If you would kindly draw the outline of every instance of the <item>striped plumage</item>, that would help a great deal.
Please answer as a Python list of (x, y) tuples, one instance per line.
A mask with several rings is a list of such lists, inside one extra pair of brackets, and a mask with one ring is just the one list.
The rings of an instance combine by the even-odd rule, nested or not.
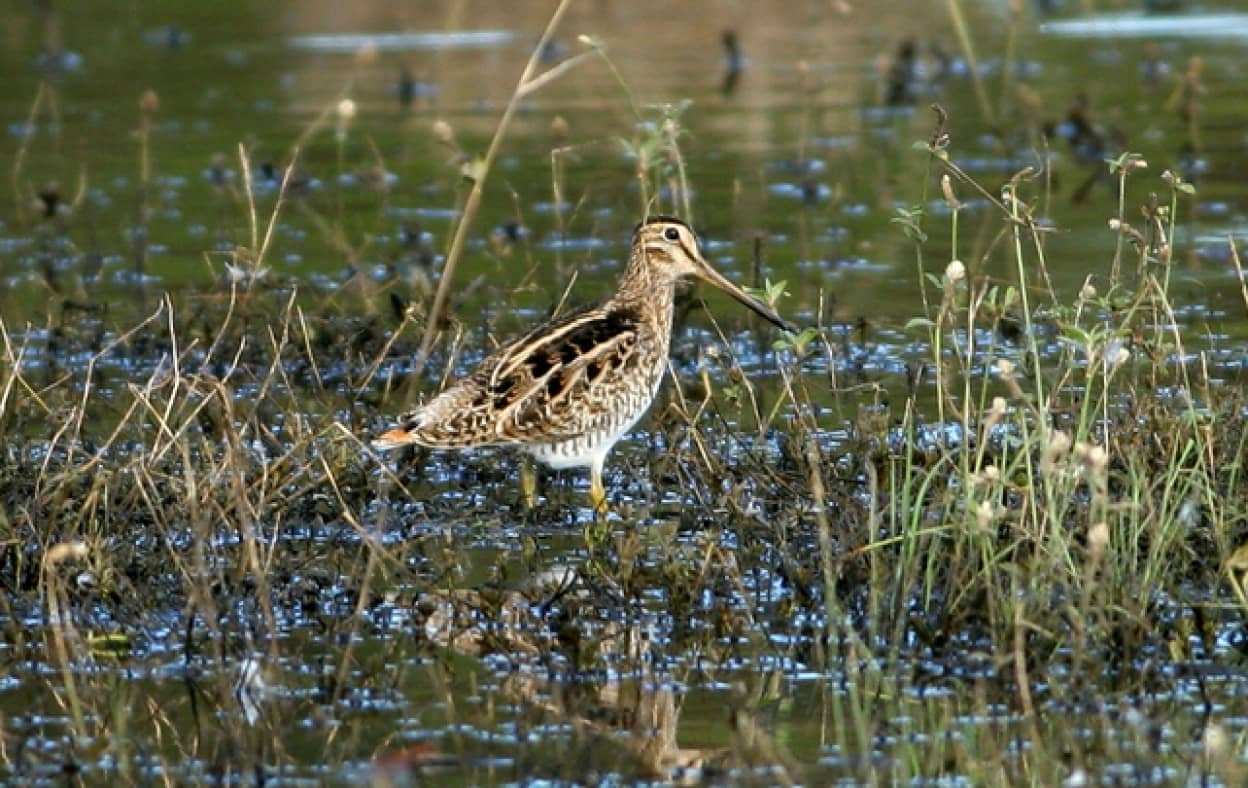
[(600, 303), (538, 327), (494, 352), (469, 376), (454, 383), (428, 403), (401, 417), (400, 426), (385, 433), (372, 442), (377, 449), (389, 449), (413, 443), (434, 448), (462, 448), (501, 444), (516, 445), (540, 461), (555, 468), (588, 466), (591, 471), (591, 497), (595, 508), (602, 510), (606, 503), (600, 475), (608, 452), (636, 423), (651, 405), (667, 365), (676, 281), (693, 275), (727, 292), (779, 327), (789, 328), (781, 318), (712, 269), (699, 252), (694, 234), (684, 222), (670, 217), (651, 217), (637, 228), (625, 273), (615, 294)]

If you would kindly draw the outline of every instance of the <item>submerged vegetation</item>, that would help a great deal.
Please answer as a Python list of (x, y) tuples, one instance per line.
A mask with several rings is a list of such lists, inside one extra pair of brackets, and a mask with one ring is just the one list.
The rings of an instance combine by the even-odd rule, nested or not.
[[(696, 106), (644, 107), (599, 39), (584, 36), (579, 53), (539, 70), (566, 1), (539, 42), (483, 157), (466, 153), (450, 120), (422, 132), (460, 181), (444, 259), (416, 231), (402, 258), (368, 273), (339, 191), (319, 205), (304, 194), (308, 156), (333, 159), (334, 177), (383, 182), (387, 168), (375, 147), (358, 161), (346, 154), (357, 106), (339, 97), (304, 128), (285, 163), (266, 170), (240, 145), (236, 179), (214, 160), (234, 224), (226, 259), (209, 259), (215, 281), (186, 291), (148, 292), (144, 239), (155, 166), (147, 142), (161, 104), (153, 92), (140, 99), (131, 280), (142, 315), (123, 326), (91, 298), (90, 256), (72, 273), (50, 264), (39, 274), (60, 308), (38, 327), (0, 316), (0, 646), (11, 684), (0, 693), (0, 766), (16, 779), (261, 780), (285, 775), (397, 785), (429, 775), (475, 785), (523, 778), (902, 783), (941, 776), (976, 784), (1245, 781), (1247, 728), (1238, 712), (1248, 610), (1248, 490), (1242, 466), (1248, 434), (1238, 352), (1176, 292), (1176, 271), (1197, 188), (1136, 153), (1106, 150), (1093, 186), (1114, 198), (1104, 221), (1115, 243), (1073, 289), (1053, 274), (1053, 174), (1043, 159), (998, 178), (971, 172), (943, 107), (931, 135), (907, 153), (915, 174), (891, 220), (913, 258), (914, 315), (898, 327), (836, 321), (829, 291), (801, 292), (767, 266), (764, 235), (751, 249), (755, 293), (805, 329), (779, 338), (682, 300), (682, 319), (715, 328), (674, 339), (671, 380), (606, 479), (612, 512), (602, 519), (583, 506), (580, 475), (547, 476), (536, 508), (521, 505), (518, 461), (508, 453), (376, 455), (368, 443), (400, 411), (528, 323), (532, 269), (550, 263), (572, 290), (568, 163), (578, 155), (558, 117), (548, 158), (554, 243), (539, 263), (522, 219), (487, 234), (473, 225), (514, 110), (558, 77), (595, 62), (617, 81), (637, 125), (618, 130), (641, 210), (710, 214), (684, 143)], [(281, 225), (294, 212), (359, 270), (332, 285), (273, 274)], [(462, 255), (527, 256), (507, 282), (451, 277)], [(906, 337), (894, 376), (870, 374), (871, 331)], [(46, 217), (16, 215), (49, 248), (73, 248), (54, 199)], [(28, 211), (33, 180), (22, 149), (13, 164), (14, 204)], [(977, 77), (971, 105), (989, 117), (991, 100)], [(1248, 302), (1234, 239), (1224, 253)]]

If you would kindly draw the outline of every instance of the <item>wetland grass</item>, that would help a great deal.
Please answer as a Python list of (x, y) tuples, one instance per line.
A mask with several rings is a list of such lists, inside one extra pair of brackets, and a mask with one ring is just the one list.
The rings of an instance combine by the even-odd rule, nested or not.
[[(918, 284), (940, 298), (910, 327), (927, 337), (939, 416), (934, 433), (908, 400), (893, 429), (857, 435), (865, 444), (853, 462), (872, 502), (864, 530), (840, 536), (838, 603), (860, 611), (859, 623), (835, 634), (842, 644), (856, 644), (864, 627), (872, 642), (888, 643), (882, 662), (865, 661), (883, 687), (904, 657), (899, 645), (915, 637), (937, 661), (988, 660), (1015, 697), (1011, 706), (1023, 715), (1026, 747), (1068, 759), (1061, 770), (978, 773), (987, 782), (1057, 781), (1072, 769), (1085, 774), (1098, 754), (1095, 745), (1053, 752), (1052, 708), (1113, 707), (1108, 687), (1146, 695), (1166, 685), (1168, 668), (1211, 653), (1210, 620), (1241, 622), (1245, 611), (1225, 602), (1223, 572), (1248, 534), (1242, 464), (1245, 435), (1243, 391), (1213, 379), (1205, 355), (1190, 353), (1170, 295), (1175, 230), (1192, 188), (1171, 172), (1160, 174), (1168, 198), (1143, 206), (1144, 227), (1131, 227), (1126, 210), (1127, 179), (1144, 177), (1148, 164), (1131, 153), (1108, 162), (1119, 186), (1119, 211), (1107, 224), (1119, 240), (1107, 277), (1089, 276), (1073, 302), (1062, 303), (1054, 292), (1046, 266), (1046, 230), (1031, 212), (1044, 195), (1026, 187), (1039, 173), (1019, 172), (993, 200), (1014, 265), (1014, 277), (1004, 280), (982, 273), (985, 258), (966, 265), (957, 259), (958, 204), (953, 184), (985, 192), (955, 164), (943, 142), (925, 148), (950, 178), (943, 179), (954, 255), (942, 276), (924, 275)], [(1244, 770), (1223, 758), (1220, 776), (1228, 780)], [(824, 480), (812, 477), (811, 499), (822, 500)], [(840, 511), (861, 509), (861, 503), (843, 499)], [(902, 700), (893, 711), (901, 717), (909, 705)], [(1008, 315), (1022, 330), (1005, 330)], [(932, 267), (920, 254), (920, 272)]]
[[(38, 339), (1, 322), (0, 421), (4, 427), (3, 580), (11, 612), (6, 638), (58, 667), (47, 687), (66, 704), (77, 741), (107, 741), (115, 726), (152, 739), (172, 735), (164, 716), (190, 714), (189, 705), (150, 717), (115, 707), (112, 685), (79, 672), (81, 665), (123, 657), (150, 609), (174, 611), (194, 703), (242, 714), (235, 666), (290, 660), (283, 619), (327, 592), (344, 599), (344, 613), (326, 619), (326, 637), (342, 644), (317, 690), (330, 705), (359, 690), (360, 647), (377, 605), (404, 604), (419, 623), (385, 648), (435, 648), (476, 659), (505, 654), (524, 675), (589, 675), (606, 663), (626, 667), (640, 687), (663, 684), (672, 674), (640, 667), (663, 655), (700, 653), (700, 667), (675, 673), (682, 682), (712, 677), (733, 659), (770, 652), (840, 677), (822, 701), (832, 726), (824, 750), (843, 773), (886, 783), (940, 771), (987, 783), (1052, 782), (1138, 754), (1116, 721), (1126, 697), (1160, 692), (1176, 669), (1207, 649), (1214, 621), (1243, 619), (1248, 609), (1223, 601), (1243, 569), (1232, 557), (1245, 540), (1243, 394), (1212, 381), (1207, 363), (1189, 353), (1169, 288), (1175, 232), (1190, 187), (1166, 172), (1167, 199), (1150, 203), (1143, 226), (1130, 225), (1125, 196), (1109, 226), (1122, 242), (1104, 278), (1093, 277), (1065, 304), (1046, 275), (1046, 230), (1032, 216), (1034, 173), (1019, 173), (994, 200), (1011, 276), (989, 275), (987, 256), (958, 246), (959, 190), (989, 191), (958, 168), (944, 139), (928, 146), (948, 211), (954, 258), (921, 279), (927, 312), (908, 327), (924, 339), (932, 374), (899, 402), (847, 385), (837, 395), (859, 412), (839, 446), (826, 441), (827, 328), (785, 336), (770, 349), (778, 385), (759, 386), (739, 365), (726, 334), (693, 390), (677, 386), (655, 422), (669, 449), (639, 471), (680, 491), (673, 524), (651, 505), (630, 506), (587, 547), (580, 568), (518, 591), (461, 588), (466, 558), (438, 528), (395, 541), (426, 482), (378, 463), (360, 441), (380, 424), (370, 409), (385, 396), (384, 359), (419, 351), (401, 332), (374, 329), (355, 338), (343, 365), (338, 317), (312, 311), (293, 292), (235, 281), (219, 294), (178, 305), (168, 298), (142, 323), (102, 341), (91, 319), (59, 340), (89, 355), (87, 365), (40, 381)], [(773, 740), (761, 718), (767, 691), (743, 686), (729, 742), (689, 750), (675, 744), (680, 705), (669, 692), (620, 693), (618, 682), (595, 680), (593, 700), (538, 702), (558, 684), (508, 684), (511, 701), (579, 724), (586, 737), (615, 736), (598, 721), (630, 709), (626, 745), (639, 775), (668, 776), (697, 763), (704, 772), (765, 769), (800, 780), (801, 759)], [(1207, 760), (1153, 753), (1177, 768), (1237, 776), (1241, 766), (1220, 749), (1216, 713), (1206, 726)], [(656, 594), (676, 621), (711, 619), (713, 625), (669, 628), (661, 644), (639, 633)], [(937, 740), (901, 736), (880, 751), (881, 721), (907, 719), (917, 728), (957, 734)], [(1074, 741), (1058, 730), (1057, 709), (1090, 709), (1091, 738)], [(281, 203), (263, 231), (251, 203), (249, 264), (262, 265)], [(44, 647), (15, 628), (20, 610), (48, 621)], [(1149, 170), (1129, 154), (1113, 164), (1121, 191)], [(920, 239), (941, 230), (913, 213), (919, 270), (933, 269)], [(971, 704), (923, 691), (969, 681)], [(273, 729), (271, 747), (240, 762), (280, 760), (280, 735)], [(240, 746), (242, 734), (222, 724), (214, 732), (220, 747)], [(526, 552), (532, 578), (546, 576), (541, 547)], [(743, 417), (757, 423), (759, 441), (737, 435)], [(455, 516), (426, 503), (421, 521)], [(782, 285), (760, 293), (771, 305), (783, 299)], [(1009, 754), (1020, 745), (1039, 757), (1020, 761)]]
[[(1182, 191), (1174, 190), (1160, 235), (1136, 234), (1118, 217), (1130, 278), (1089, 283), (1065, 305), (1043, 283), (1044, 241), (1030, 217), (1020, 178), (1002, 202), (1002, 223), (1017, 261), (1015, 282), (975, 273), (984, 261), (953, 262), (931, 280), (931, 314), (910, 327), (926, 337), (942, 421), (927, 422), (915, 396), (894, 404), (842, 392), (861, 412), (844, 446), (829, 446), (819, 399), (819, 339), (777, 349), (779, 389), (761, 391), (728, 355), (714, 359), (699, 400), (677, 399), (657, 420), (672, 449), (641, 472), (681, 491), (677, 531), (645, 524), (647, 507), (628, 507), (587, 556), (574, 593), (537, 590), (522, 598), (566, 622), (560, 635), (522, 646), (552, 622), (528, 612), (514, 639), (463, 639), (479, 622), (498, 621), (494, 603), (457, 587), (464, 557), (435, 533), (395, 542), (415, 477), (396, 477), (361, 448), (360, 438), (378, 425), (361, 407), (376, 399), (382, 357), (417, 349), (381, 331), (355, 353), (359, 371), (336, 393), (325, 386), (335, 327), (277, 291), (231, 288), (225, 302), (176, 307), (167, 300), (148, 320), (100, 347), (85, 369), (38, 381), (33, 335), (4, 327), (0, 407), (5, 428), (4, 581), (11, 609), (47, 618), (49, 659), (61, 671), (48, 687), (68, 705), (78, 740), (106, 740), (116, 724), (141, 737), (171, 734), (156, 717), (118, 718), (110, 683), (97, 683), (75, 666), (99, 660), (98, 637), (136, 638), (148, 609), (179, 609), (183, 659), (212, 680), (195, 682), (198, 702), (223, 710), (236, 706), (232, 662), (254, 652), (273, 664), (286, 657), (282, 624), (303, 594), (346, 593), (352, 612), (329, 620), (329, 632), (344, 645), (322, 688), (331, 704), (357, 683), (355, 650), (383, 598), (419, 607), (442, 597), (468, 617), (459, 625), (417, 628), (401, 638), (467, 655), (498, 653), (545, 671), (569, 658), (589, 671), (605, 653), (599, 610), (626, 610), (657, 593), (674, 616), (705, 617), (703, 592), (723, 596), (714, 627), (670, 631), (661, 653), (701, 652), (705, 670), (734, 654), (766, 653), (768, 637), (781, 637), (788, 658), (840, 675), (840, 690), (823, 698), (834, 725), (829, 750), (847, 773), (888, 782), (938, 769), (986, 782), (1051, 781), (1133, 750), (1115, 729), (1116, 697), (1159, 692), (1173, 670), (1200, 652), (1212, 621), (1248, 615), (1223, 601), (1224, 563), (1244, 541), (1243, 404), (1240, 392), (1213, 383), (1199, 358), (1190, 363), (1167, 290), (1168, 251)], [(756, 701), (741, 700), (731, 747), (699, 753), (704, 768), (801, 768), (769, 738)], [(690, 763), (691, 751), (676, 747), (672, 697), (644, 695), (670, 725), (632, 750), (653, 776)], [(975, 704), (920, 700), (914, 691), (950, 678), (908, 676), (919, 655), (975, 686)], [(881, 719), (915, 719), (920, 728), (961, 732), (940, 744), (900, 738), (882, 762), (854, 755), (875, 749)], [(1054, 709), (1091, 705), (1099, 726), (1076, 750), (1055, 726)], [(745, 444), (730, 425), (751, 412), (767, 441)], [(603, 712), (560, 705), (541, 708), (568, 719), (600, 719)], [(125, 380), (108, 359), (125, 355), (147, 378)], [(512, 699), (526, 706), (552, 689), (516, 685)], [(760, 571), (782, 584), (783, 595), (760, 594)], [(1020, 762), (1007, 754), (1021, 743), (1044, 758)], [(729, 380), (746, 411), (720, 400)], [(1210, 758), (1209, 765), (1235, 775), (1235, 759)], [(96, 340), (67, 330), (61, 342), (91, 345)], [(994, 709), (1013, 708), (1023, 732)], [(12, 628), (8, 640), (42, 648)], [(1002, 328), (1008, 319), (1023, 323), (1021, 335)], [(58, 426), (47, 440), (33, 439), (50, 423)], [(144, 363), (140, 344), (158, 353)]]
[[(896, 217), (912, 242), (923, 311), (907, 327), (923, 350), (903, 393), (837, 373), (850, 331), (823, 323), (773, 342), (711, 322), (718, 341), (675, 358), (665, 396), (649, 419), (648, 447), (614, 474), (630, 500), (585, 540), (586, 512), (556, 485), (546, 506), (521, 515), (507, 497), (515, 471), (507, 458), (431, 461), (393, 471), (366, 448), (410, 381), (437, 390), (466, 346), (486, 346), (489, 327), (459, 327), (437, 373), (423, 369), (432, 335), (453, 324), (450, 255), (430, 306), (378, 306), (400, 283), (317, 294), (263, 277), (305, 134), (292, 152), (267, 225), (257, 213), (249, 151), (239, 148), (245, 195), (231, 272), (200, 293), (167, 296), (143, 319), (123, 330), (86, 311), (43, 333), (0, 320), (0, 607), (7, 658), (48, 667), (36, 680), (64, 719), (45, 724), (66, 740), (52, 755), (0, 746), (0, 764), (19, 777), (81, 766), (143, 782), (139, 766), (182, 779), (258, 781), (297, 764), (379, 782), (445, 769), (468, 783), (507, 779), (497, 753), (508, 753), (516, 774), (785, 782), (838, 778), (890, 785), (938, 776), (990, 785), (1057, 784), (1099, 774), (1140, 781), (1155, 773), (1239, 785), (1246, 775), (1211, 658), (1220, 638), (1243, 639), (1248, 496), (1242, 466), (1247, 440), (1243, 391), (1217, 379), (1173, 296), (1174, 248), (1192, 187), (1128, 154), (1116, 159), (1115, 253), (1072, 295), (1052, 285), (1043, 174), (1021, 171), (1000, 186), (978, 182), (959, 166), (943, 125), (919, 151), (931, 169), (916, 192), (941, 191), (949, 224), (913, 209)], [(692, 206), (677, 104), (627, 136), (642, 203)], [(1189, 710), (1175, 683), (1195, 685), (1207, 706), (1185, 749), (1165, 741), (1168, 714)], [(962, 195), (980, 195), (994, 212), (990, 243), (967, 242)], [(485, 175), (472, 180), (450, 248), (461, 255)], [(678, 736), (681, 716), (709, 697), (716, 725)], [(818, 741), (796, 740), (776, 721), (789, 714), (820, 719)], [(551, 158), (555, 203), (568, 191), (561, 130)], [(1128, 189), (1144, 178), (1157, 192), (1136, 219)], [(160, 663), (143, 682), (126, 675), (137, 653)], [(757, 295), (782, 309), (786, 285), (762, 280)], [(950, 255), (932, 260), (930, 238), (948, 235)], [(344, 238), (338, 202), (325, 232)], [(787, 691), (789, 669), (816, 676)], [(344, 171), (346, 123), (332, 157)], [(566, 759), (542, 737), (576, 745)], [(515, 97), (541, 85), (526, 72)], [(462, 153), (447, 124), (434, 133)]]

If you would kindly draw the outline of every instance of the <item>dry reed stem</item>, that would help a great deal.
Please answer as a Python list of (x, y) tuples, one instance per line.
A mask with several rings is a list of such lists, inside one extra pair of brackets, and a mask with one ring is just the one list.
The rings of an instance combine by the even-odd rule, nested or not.
[[(432, 348), (449, 295), (451, 282), (466, 241), (468, 230), (480, 206), (486, 180), (508, 130), (512, 118), (533, 79), (532, 75), (540, 62), (541, 54), (552, 37), (572, 0), (560, 0), (546, 27), (534, 48), (495, 130), (478, 175), (474, 180), (455, 231), (429, 313), (412, 371), (414, 378), (422, 372)], [(557, 65), (550, 72), (564, 73)], [(547, 81), (539, 76), (538, 87)]]

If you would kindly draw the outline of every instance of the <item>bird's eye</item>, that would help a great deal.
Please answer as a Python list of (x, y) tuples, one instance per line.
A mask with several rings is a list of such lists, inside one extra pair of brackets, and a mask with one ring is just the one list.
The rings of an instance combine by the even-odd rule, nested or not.
[(665, 230), (664, 235), (665, 238), (670, 241), (679, 241), (679, 231), (674, 227), (670, 227)]

